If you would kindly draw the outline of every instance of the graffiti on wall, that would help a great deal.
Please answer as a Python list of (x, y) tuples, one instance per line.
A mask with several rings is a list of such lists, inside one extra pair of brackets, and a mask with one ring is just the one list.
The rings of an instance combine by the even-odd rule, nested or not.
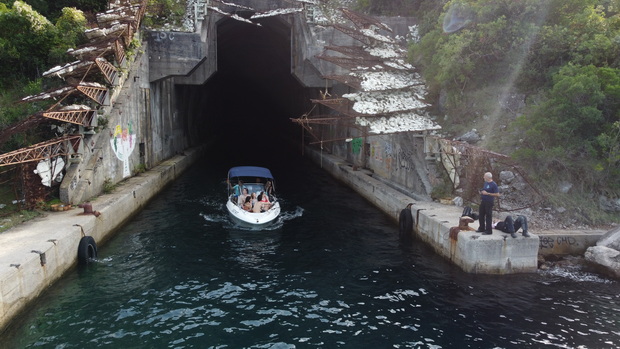
[(361, 138), (354, 138), (351, 142), (352, 149), (352, 153), (355, 154), (359, 154), (362, 147), (363, 141), (363, 139)]
[(382, 172), (386, 174), (396, 174), (400, 171), (413, 171), (415, 164), (413, 151), (408, 151), (397, 146), (397, 151), (392, 143), (382, 140), (375, 141), (371, 141), (370, 146), (370, 153), (371, 159), (375, 162), (375, 166)]
[(133, 130), (131, 122), (129, 122), (127, 128), (123, 129), (120, 125), (116, 125), (113, 136), (110, 140), (110, 143), (113, 151), (117, 158), (123, 162), (123, 177), (129, 177), (131, 174), (129, 167), (129, 158), (135, 147), (136, 140), (136, 136)]
[(411, 171), (413, 170), (415, 165), (412, 159), (413, 158), (413, 154), (409, 151), (407, 151), (401, 148), (398, 152), (397, 157), (397, 162), (398, 166), (397, 170), (401, 169), (407, 171)]
[(386, 176), (391, 173), (393, 154), (392, 144), (383, 140), (374, 140), (370, 142), (370, 159), (374, 162), (375, 170), (382, 175)]
[(565, 236), (551, 237), (541, 236), (539, 241), (539, 249), (552, 249), (557, 246), (557, 247), (566, 246), (564, 247), (572, 246), (578, 243), (574, 237), (570, 236)]

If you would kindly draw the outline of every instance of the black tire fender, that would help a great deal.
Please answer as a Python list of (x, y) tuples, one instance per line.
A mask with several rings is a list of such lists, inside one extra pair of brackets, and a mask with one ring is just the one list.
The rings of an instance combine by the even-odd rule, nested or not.
[(412, 233), (413, 227), (413, 218), (410, 207), (402, 210), (399, 216), (399, 232), (401, 236), (405, 236)]
[(92, 236), (85, 236), (81, 238), (78, 247), (78, 262), (82, 264), (87, 264), (92, 260), (97, 258), (97, 246), (95, 241)]

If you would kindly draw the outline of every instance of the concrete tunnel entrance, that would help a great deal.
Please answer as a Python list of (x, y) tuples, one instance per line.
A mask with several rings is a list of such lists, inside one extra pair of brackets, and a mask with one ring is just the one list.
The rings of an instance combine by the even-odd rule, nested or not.
[[(300, 116), (312, 107), (311, 99), (319, 92), (316, 88), (304, 88), (291, 73), (291, 46), (290, 29), (287, 23), (276, 18), (266, 18), (260, 22), (262, 27), (227, 18), (217, 24), (217, 72), (202, 86), (177, 85), (178, 108), (183, 113), (188, 113), (189, 131), (194, 139), (200, 141), (216, 137), (219, 151), (241, 154), (252, 154), (251, 160), (255, 164), (274, 161), (278, 156), (278, 149), (291, 146), (290, 142), (301, 144), (301, 129), (289, 120)], [(258, 155), (269, 157), (264, 159), (257, 158)], [(258, 149), (270, 149), (262, 152)]]

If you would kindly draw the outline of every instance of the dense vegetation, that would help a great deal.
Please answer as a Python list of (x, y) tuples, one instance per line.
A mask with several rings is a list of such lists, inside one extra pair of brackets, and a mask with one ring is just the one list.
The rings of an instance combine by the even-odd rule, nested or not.
[[(413, 14), (418, 20), (421, 40), (410, 45), (410, 59), (422, 72), (428, 84), (431, 103), (435, 105), (445, 130), (455, 135), (476, 128), (486, 136), (482, 146), (512, 155), (534, 180), (547, 190), (550, 200), (571, 206), (567, 197), (554, 197), (558, 180), (573, 183), (576, 189), (571, 192), (574, 206), (583, 205), (588, 199), (593, 207), (598, 207), (596, 201), (601, 194), (617, 199), (620, 195), (620, 51), (620, 0), (400, 0), (403, 15)], [(393, 14), (398, 11), (391, 0), (357, 0), (358, 8), (377, 14)], [(515, 95), (524, 102), (516, 111), (501, 107), (502, 99)], [(590, 214), (589, 221), (598, 221)]]
[[(4, 128), (45, 108), (40, 104), (17, 104), (16, 101), (25, 96), (37, 93), (50, 87), (43, 84), (41, 74), (52, 67), (69, 62), (70, 58), (66, 53), (68, 48), (75, 47), (84, 42), (84, 32), (88, 26), (85, 12), (69, 6), (85, 6), (92, 13), (105, 8), (107, 1), (96, 0), (56, 1), (51, 2), (40, 0), (26, 2), (18, 1), (0, 0), (0, 61), (3, 68), (0, 72), (0, 127)], [(33, 129), (18, 135), (0, 146), (3, 152), (30, 145), (42, 140), (45, 136), (40, 135), (41, 130)]]

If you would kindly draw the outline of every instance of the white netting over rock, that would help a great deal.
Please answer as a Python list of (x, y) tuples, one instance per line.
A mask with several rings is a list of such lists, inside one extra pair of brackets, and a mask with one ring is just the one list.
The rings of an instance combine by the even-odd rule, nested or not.
[(361, 72), (357, 71), (349, 74), (361, 80), (361, 87), (363, 91), (378, 91), (400, 89), (418, 85), (425, 85), (420, 75), (414, 72), (405, 71), (390, 71), (368, 72)]
[(428, 106), (423, 100), (424, 86), (417, 88), (414, 87), (406, 90), (386, 91), (364, 92), (345, 94), (342, 96), (354, 102), (353, 110), (362, 114), (383, 114), (422, 108)]
[(401, 113), (386, 117), (356, 117), (356, 124), (360, 126), (368, 126), (370, 134), (382, 134), (404, 132), (409, 132), (431, 130), (436, 130), (442, 128), (431, 120), (428, 116), (414, 112), (409, 112), (407, 113)]

